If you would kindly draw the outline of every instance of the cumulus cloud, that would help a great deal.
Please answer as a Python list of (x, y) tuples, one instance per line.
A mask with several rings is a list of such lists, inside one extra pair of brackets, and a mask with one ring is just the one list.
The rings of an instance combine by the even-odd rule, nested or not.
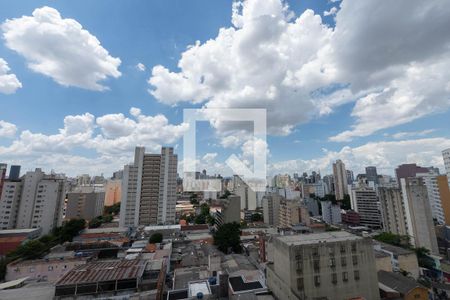
[(146, 66), (144, 64), (140, 63), (139, 62), (136, 66), (136, 68), (140, 71), (144, 71), (146, 70)]
[[(6, 160), (19, 163), (26, 167), (33, 168), (39, 166), (51, 168), (71, 174), (84, 168), (89, 169), (93, 166), (97, 166), (96, 172), (101, 170), (110, 172), (119, 168), (132, 159), (133, 150), (135, 146), (145, 146), (149, 152), (159, 151), (161, 145), (173, 144), (180, 138), (189, 126), (183, 123), (178, 125), (170, 124), (165, 116), (161, 115), (150, 116), (144, 115), (138, 108), (131, 108), (131, 118), (121, 114), (109, 114), (97, 117), (89, 113), (78, 115), (69, 115), (64, 118), (64, 126), (54, 134), (35, 133), (29, 130), (22, 131), (19, 136), (8, 145), (0, 147), (0, 156)], [(0, 120), (0, 136), (14, 137), (17, 130), (15, 125)], [(79, 149), (91, 154), (85, 157), (80, 155)], [(82, 162), (89, 162), (85, 166), (77, 165)]]
[(74, 19), (63, 18), (56, 9), (45, 6), (33, 11), (32, 16), (23, 16), (19, 18), (6, 20), (1, 26), (6, 46), (23, 56), (27, 61), (29, 69), (50, 77), (58, 83), (64, 86), (73, 86), (86, 89), (100, 91), (108, 88), (100, 83), (109, 77), (118, 78), (121, 74), (118, 68), (121, 63), (121, 59), (110, 56), (106, 49), (102, 47), (99, 40)]
[(285, 173), (294, 173), (294, 172), (319, 170), (323, 173), (331, 173), (331, 164), (337, 159), (343, 160), (346, 165), (346, 168), (352, 170), (356, 173), (363, 173), (366, 166), (375, 165), (379, 169), (379, 173), (389, 174), (393, 175), (393, 170), (399, 165), (405, 163), (416, 163), (423, 166), (433, 166), (443, 168), (442, 149), (450, 148), (450, 139), (446, 138), (425, 138), (421, 139), (417, 139), (397, 141), (390, 141), (372, 142), (356, 147), (345, 146), (339, 151), (330, 151), (324, 150), (323, 155), (311, 160), (304, 160), (300, 159), (294, 160), (276, 162), (269, 165), (270, 174)]
[(21, 82), (18, 79), (15, 74), (9, 73), (10, 69), (7, 62), (2, 58), (0, 58), (0, 93), (6, 94), (10, 94), (14, 93), (17, 89), (21, 88), (22, 86)]
[(2, 120), (0, 120), (0, 137), (10, 138), (15, 136), (17, 129), (16, 125), (13, 124)]
[(338, 8), (336, 7), (332, 7), (330, 10), (326, 11), (324, 11), (323, 15), (326, 16), (332, 16), (336, 15), (336, 14), (338, 10)]
[[(393, 137), (391, 138), (398, 139), (402, 139), (412, 137), (421, 137), (426, 136), (436, 131), (435, 129), (426, 129), (428, 130), (416, 131), (402, 132), (398, 132), (389, 136)], [(390, 135), (386, 135), (384, 136), (388, 136)]]
[[(450, 105), (448, 94), (450, 90), (450, 32), (445, 29), (450, 27), (450, 7), (438, 1), (403, 0), (393, 3), (389, 2), (345, 0), (326, 13), (336, 13), (336, 26), (332, 28), (323, 23), (319, 15), (308, 9), (297, 18), (281, 0), (248, 0), (233, 2), (231, 19), (233, 26), (220, 29), (216, 37), (203, 43), (197, 42), (186, 49), (178, 62), (179, 71), (172, 71), (160, 65), (154, 67), (149, 81), (151, 94), (161, 102), (172, 105), (182, 102), (192, 102), (210, 108), (266, 108), (268, 113), (268, 129), (271, 134), (288, 135), (296, 126), (313, 118), (332, 113), (336, 107), (349, 102), (355, 102), (352, 114), (355, 122), (351, 128), (329, 139), (333, 141), (348, 141), (361, 136), (368, 136), (379, 130), (410, 122), (424, 116), (447, 110)], [(400, 18), (404, 14), (409, 18)]]

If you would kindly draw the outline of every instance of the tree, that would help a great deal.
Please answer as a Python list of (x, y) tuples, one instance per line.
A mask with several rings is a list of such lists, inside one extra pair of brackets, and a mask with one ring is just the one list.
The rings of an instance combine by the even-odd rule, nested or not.
[(253, 215), (252, 213), (251, 220), (253, 222), (258, 222), (263, 221), (263, 217), (262, 214), (258, 213), (254, 213)]
[(218, 229), (214, 234), (214, 243), (218, 248), (221, 251), (227, 255), (230, 251), (237, 253), (241, 253), (242, 249), (240, 242), (240, 224), (234, 222), (232, 223), (227, 223), (222, 225)]
[(59, 227), (55, 229), (54, 233), (58, 238), (61, 243), (65, 242), (66, 241), (72, 241), (73, 237), (74, 237), (79, 234), (80, 231), (84, 229), (86, 225), (86, 221), (83, 219), (74, 219), (64, 223), (62, 227)]
[(411, 248), (412, 248), (410, 244), (410, 240), (409, 236), (403, 235), (399, 235), (387, 232), (383, 232), (375, 236), (374, 239), (379, 241), (382, 242), (396, 246), (397, 246), (410, 249)]
[(14, 254), (17, 256), (27, 259), (34, 259), (39, 258), (42, 254), (48, 250), (47, 246), (43, 243), (38, 240), (32, 240), (25, 243), (25, 244), (18, 247)]
[(435, 267), (435, 263), (434, 261), (430, 256), (429, 258), (430, 250), (428, 249), (423, 247), (419, 247), (414, 249), (415, 252), (417, 257), (419, 266), (423, 268), (432, 269), (436, 268)]
[(119, 202), (109, 206), (105, 206), (104, 209), (104, 213), (107, 215), (117, 215), (120, 211), (120, 202)]
[(162, 233), (156, 232), (151, 235), (149, 239), (149, 243), (153, 244), (157, 243), (161, 243), (163, 239), (163, 237)]
[(341, 209), (348, 210), (352, 209), (351, 208), (351, 204), (350, 197), (347, 193), (345, 196), (344, 194), (344, 199), (342, 201), (341, 205)]
[(220, 199), (227, 199), (230, 194), (231, 196), (231, 192), (227, 190), (226, 189), (224, 193), (221, 197), (220, 195)]
[(94, 218), (90, 221), (88, 227), (91, 228), (96, 228), (100, 227), (103, 222), (102, 218), (100, 217), (102, 216)]

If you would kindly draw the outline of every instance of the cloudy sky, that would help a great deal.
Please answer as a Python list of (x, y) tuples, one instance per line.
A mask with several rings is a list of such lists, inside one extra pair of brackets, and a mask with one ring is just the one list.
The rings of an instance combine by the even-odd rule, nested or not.
[[(161, 145), (174, 145), (182, 163), (182, 136), (189, 128), (183, 121), (183, 108), (266, 108), (270, 173), (287, 173), (317, 170), (328, 173), (332, 161), (339, 158), (358, 174), (367, 165), (377, 165), (381, 173), (391, 174), (397, 164), (409, 162), (444, 167), (440, 151), (450, 147), (450, 9), (446, 0), (359, 1), (355, 0), (253, 0), (232, 2), (228, 0), (82, 1), (8, 1), (0, 3), (0, 162), (23, 165), (23, 171), (38, 167), (70, 175), (111, 173), (132, 160), (135, 145), (147, 146), (148, 152), (158, 152)], [(265, 146), (251, 138), (249, 123), (217, 122), (201, 123), (197, 129), (198, 169), (207, 168), (210, 173), (231, 173), (223, 163), (232, 153), (251, 164), (253, 148)]]

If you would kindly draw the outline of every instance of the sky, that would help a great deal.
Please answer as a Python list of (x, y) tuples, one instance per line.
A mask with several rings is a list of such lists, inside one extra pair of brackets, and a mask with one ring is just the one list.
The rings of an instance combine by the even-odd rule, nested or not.
[(450, 146), (450, 8), (445, 1), (308, 0), (259, 0), (237, 1), (221, 0), (87, 1), (8, 1), (0, 2), (0, 162), (22, 165), (23, 172), (37, 167), (73, 176), (84, 173), (109, 176), (133, 160), (134, 146), (145, 146), (148, 152), (157, 153), (162, 145), (173, 146), (179, 155), (180, 173), (183, 165), (183, 136), (190, 128), (183, 120), (183, 110), (187, 108), (261, 108), (267, 111), (267, 142), (253, 138), (249, 122), (228, 122), (215, 115), (213, 122), (203, 122), (197, 126), (197, 168), (211, 173), (232, 174), (224, 161), (233, 153), (251, 167), (254, 149), (267, 149), (269, 174), (318, 171), (328, 173), (334, 160), (341, 159), (356, 173), (363, 172), (365, 166), (376, 165), (380, 173), (391, 174), (396, 166), (405, 162), (443, 168), (442, 151)]

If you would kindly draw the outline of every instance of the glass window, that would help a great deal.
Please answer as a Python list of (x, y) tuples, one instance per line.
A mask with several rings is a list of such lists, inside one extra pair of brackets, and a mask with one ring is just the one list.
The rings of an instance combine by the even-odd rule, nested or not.
[(348, 281), (348, 273), (347, 272), (344, 272), (342, 273), (343, 281), (347, 282), (345, 281)]
[(314, 276), (314, 282), (315, 286), (319, 286), (320, 284), (320, 276), (316, 275), (318, 276)]
[(356, 281), (360, 279), (360, 274), (358, 270), (355, 270), (354, 273), (354, 278)]

